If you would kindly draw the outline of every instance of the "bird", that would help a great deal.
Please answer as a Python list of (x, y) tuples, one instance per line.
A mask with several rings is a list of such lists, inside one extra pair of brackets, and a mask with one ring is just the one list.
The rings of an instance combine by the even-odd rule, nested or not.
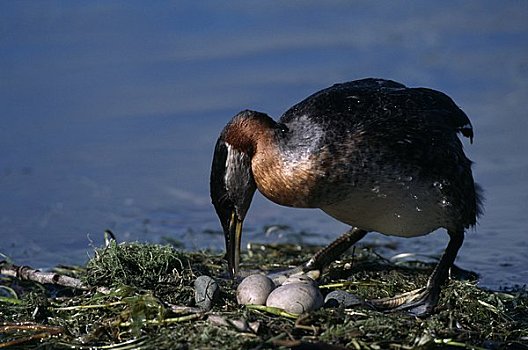
[(449, 235), (448, 245), (424, 287), (382, 300), (373, 300), (372, 304), (381, 309), (404, 310), (416, 316), (426, 316), (432, 313), (439, 300), (441, 288), (448, 278), (450, 270), (463, 243), (466, 230), (475, 226), (482, 211), (482, 189), (473, 179), (472, 162), (466, 157), (459, 134), (473, 142), (473, 127), (468, 117), (449, 96), (439, 91), (427, 88), (410, 88), (392, 80), (367, 78), (333, 85), (311, 95), (289, 109), (276, 121), (264, 113), (245, 109), (234, 116), (222, 130), (215, 145), (210, 176), (210, 196), (225, 237), (228, 273), (235, 277), (239, 272), (242, 225), (256, 190), (273, 202), (283, 206), (299, 208), (317, 208), (351, 228), (301, 266), (302, 271), (321, 271), (369, 232), (378, 232), (388, 236), (413, 237), (424, 235), (443, 227)]

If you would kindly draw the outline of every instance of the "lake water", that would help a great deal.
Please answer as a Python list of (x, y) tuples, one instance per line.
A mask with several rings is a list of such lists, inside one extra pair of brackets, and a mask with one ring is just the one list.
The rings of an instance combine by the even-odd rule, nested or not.
[[(248, 108), (266, 112), (275, 117), (303, 98), (331, 84), (370, 76), (393, 79), (411, 86), (425, 86), (447, 92), (470, 117), (476, 132), (474, 145), (464, 142), (469, 157), (475, 161), (474, 176), (486, 191), (486, 211), (475, 230), (470, 231), (457, 260), (458, 266), (479, 272), (481, 286), (495, 288), (528, 284), (528, 117), (528, 1), (446, 1), (442, 2), (346, 1), (265, 2), (240, 0), (227, 3), (211, 1), (189, 2), (92, 1), (0, 2), (0, 251), (18, 263), (46, 268), (60, 264), (81, 264), (102, 241), (104, 229), (112, 229), (120, 241), (164, 242), (166, 236), (181, 242), (189, 249), (223, 249), (223, 238), (208, 195), (208, 179), (213, 146), (223, 125), (238, 111)], [(257, 196), (246, 221), (244, 241), (327, 243), (347, 228), (316, 210), (286, 209)], [(439, 255), (447, 245), (447, 235), (441, 231), (418, 239), (397, 239), (375, 234), (368, 235), (366, 241), (397, 244), (397, 250), (385, 253), (389, 256), (401, 252)], [(278, 225), (284, 229), (266, 231), (267, 225)]]

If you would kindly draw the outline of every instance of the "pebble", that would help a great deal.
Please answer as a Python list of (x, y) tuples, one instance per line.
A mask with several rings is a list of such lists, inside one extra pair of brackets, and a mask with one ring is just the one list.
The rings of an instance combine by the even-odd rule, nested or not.
[(219, 291), (219, 287), (217, 283), (212, 277), (205, 275), (199, 277), (194, 281), (195, 295), (195, 302), (197, 306), (204, 310), (210, 310), (215, 299), (218, 295)]
[(331, 308), (335, 308), (340, 307), (349, 308), (357, 306), (364, 304), (363, 300), (355, 295), (342, 290), (335, 290), (326, 295), (324, 302), (325, 307)]
[(267, 299), (266, 304), (267, 306), (280, 308), (292, 314), (300, 314), (320, 308), (323, 304), (323, 298), (321, 293), (317, 287), (315, 281), (305, 276), (294, 276), (287, 279), (282, 285), (271, 292)]
[(259, 274), (255, 274), (247, 277), (240, 283), (237, 289), (236, 294), (238, 303), (244, 305), (249, 304), (264, 305), (269, 295), (275, 287), (275, 286), (272, 280), (266, 276)]

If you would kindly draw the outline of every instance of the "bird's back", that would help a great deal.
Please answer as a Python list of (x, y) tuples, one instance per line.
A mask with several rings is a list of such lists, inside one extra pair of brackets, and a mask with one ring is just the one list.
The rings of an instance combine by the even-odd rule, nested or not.
[[(457, 132), (472, 139), (473, 133), (469, 119), (448, 96), (438, 91), (422, 88), (408, 88), (403, 85), (392, 81), (376, 79), (366, 79), (336, 85), (313, 94), (287, 111), (278, 122), (285, 124), (289, 131), (281, 141), (281, 152), (286, 160), (294, 163), (302, 160), (310, 162), (312, 171), (319, 177), (311, 192), (312, 206), (343, 209), (353, 201), (357, 207), (361, 207), (360, 199), (368, 197), (372, 206), (391, 206), (384, 198), (393, 198), (395, 202), (404, 201), (408, 211), (432, 207), (436, 215), (440, 215), (438, 227), (455, 226), (468, 227), (475, 224), (479, 203), (471, 171), (471, 161), (465, 157)], [(349, 224), (346, 215), (328, 210), (329, 214)], [(365, 214), (361, 211), (352, 214), (353, 218)]]
[(285, 112), (280, 121), (286, 124), (294, 122), (303, 116), (307, 116), (312, 124), (328, 128), (337, 129), (340, 125), (346, 130), (352, 127), (357, 128), (372, 126), (382, 129), (378, 131), (385, 131), (386, 127), (409, 124), (422, 124), (423, 128), (444, 128), (455, 132), (461, 132), (464, 136), (472, 138), (473, 134), (471, 124), (468, 118), (447, 95), (435, 90), (424, 88), (409, 88), (394, 81), (370, 78), (335, 85), (311, 95)]

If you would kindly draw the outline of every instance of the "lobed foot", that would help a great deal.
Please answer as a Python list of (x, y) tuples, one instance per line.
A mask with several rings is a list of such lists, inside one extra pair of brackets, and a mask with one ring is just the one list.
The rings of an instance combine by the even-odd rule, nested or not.
[[(424, 287), (415, 290), (397, 295), (393, 297), (367, 300), (364, 304), (381, 311), (392, 312), (398, 312), (403, 311), (413, 316), (420, 317), (425, 317), (430, 315), (439, 301), (440, 289), (431, 287)], [(294, 268), (268, 273), (266, 276), (271, 279), (276, 286), (282, 285), (285, 280), (294, 276), (307, 276), (316, 281), (321, 275), (321, 270), (317, 269), (311, 269), (305, 264)]]
[(426, 288), (421, 288), (389, 298), (375, 299), (369, 300), (368, 303), (377, 309), (390, 312), (405, 311), (413, 316), (424, 317), (431, 314), (438, 301), (440, 292), (439, 290), (425, 287)]

